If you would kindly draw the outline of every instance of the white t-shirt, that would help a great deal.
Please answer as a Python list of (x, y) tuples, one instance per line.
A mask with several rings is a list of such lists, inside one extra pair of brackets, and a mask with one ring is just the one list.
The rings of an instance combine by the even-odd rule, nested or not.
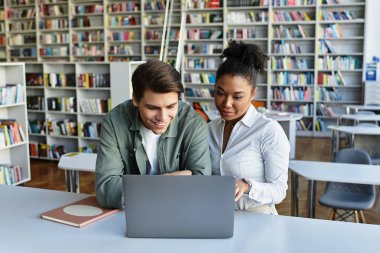
[(157, 143), (161, 135), (162, 134), (156, 134), (151, 131), (151, 130), (146, 128), (142, 125), (141, 129), (142, 139), (142, 144), (144, 148), (150, 163), (150, 168), (147, 164), (147, 171), (146, 173), (150, 175), (155, 175), (160, 174), (160, 172), (157, 155)]

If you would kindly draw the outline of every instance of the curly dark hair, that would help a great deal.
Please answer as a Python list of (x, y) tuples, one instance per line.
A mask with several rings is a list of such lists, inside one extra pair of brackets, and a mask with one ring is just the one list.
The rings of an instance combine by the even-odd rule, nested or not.
[(221, 58), (227, 58), (218, 68), (216, 75), (216, 80), (227, 74), (234, 76), (240, 76), (246, 79), (253, 88), (257, 87), (256, 86), (256, 80), (258, 75), (264, 73), (265, 65), (269, 58), (262, 50), (258, 45), (254, 44), (247, 44), (243, 42), (239, 42), (232, 40), (228, 43), (228, 47), (224, 49)]

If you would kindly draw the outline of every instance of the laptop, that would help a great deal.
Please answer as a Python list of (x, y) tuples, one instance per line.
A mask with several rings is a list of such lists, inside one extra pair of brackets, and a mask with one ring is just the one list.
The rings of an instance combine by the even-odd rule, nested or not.
[(229, 238), (233, 236), (234, 226), (234, 208), (235, 178), (231, 176), (163, 176), (141, 175), (124, 175), (123, 180), (124, 198), (127, 229), (127, 236), (135, 238)]

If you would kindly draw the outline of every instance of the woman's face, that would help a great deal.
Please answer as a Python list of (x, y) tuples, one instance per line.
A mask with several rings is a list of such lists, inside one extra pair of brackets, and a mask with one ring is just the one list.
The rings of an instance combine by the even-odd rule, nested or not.
[(252, 88), (249, 83), (244, 77), (238, 76), (234, 76), (226, 74), (218, 79), (215, 88), (215, 104), (222, 118), (227, 121), (230, 121), (242, 118), (247, 111), (256, 93), (256, 89)]

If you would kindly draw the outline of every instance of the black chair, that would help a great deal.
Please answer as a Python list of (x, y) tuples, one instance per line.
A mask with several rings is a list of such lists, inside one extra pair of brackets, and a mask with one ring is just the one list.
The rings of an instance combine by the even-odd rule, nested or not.
[[(329, 217), (330, 220), (345, 220), (355, 214), (355, 221), (358, 222), (365, 223), (363, 211), (371, 208), (375, 201), (376, 196), (375, 185), (354, 184), (331, 182), (327, 182), (324, 194), (320, 197), (319, 202), (321, 205), (332, 208)], [(335, 158), (335, 162), (343, 163), (366, 164), (371, 164), (371, 159), (368, 153), (365, 150), (349, 148), (350, 149), (343, 149), (338, 152)], [(337, 210), (344, 210), (344, 213), (338, 213)]]

